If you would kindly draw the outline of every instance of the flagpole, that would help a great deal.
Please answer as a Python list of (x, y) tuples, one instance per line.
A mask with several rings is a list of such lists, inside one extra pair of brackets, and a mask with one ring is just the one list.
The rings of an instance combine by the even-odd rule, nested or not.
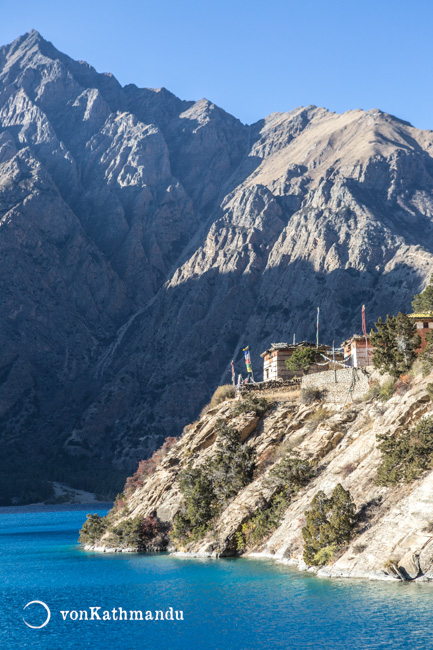
[(335, 339), (333, 342), (333, 357), (334, 375), (335, 383), (337, 383), (336, 365), (335, 364)]
[(362, 305), (362, 330), (365, 338), (366, 348), (366, 356), (367, 366), (369, 365), (368, 350), (368, 340), (366, 328), (366, 326), (365, 305)]

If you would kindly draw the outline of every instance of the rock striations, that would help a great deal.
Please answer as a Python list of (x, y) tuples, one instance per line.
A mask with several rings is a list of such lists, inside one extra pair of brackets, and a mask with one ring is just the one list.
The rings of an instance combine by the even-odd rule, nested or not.
[[(36, 482), (52, 479), (90, 489), (107, 489), (107, 469), (114, 467), (122, 477), (169, 435), (178, 435), (227, 372), (230, 359), (240, 362), (242, 345), (249, 344), (256, 370), (260, 352), (273, 340), (312, 337), (316, 305), (321, 307), (323, 340), (333, 341), (359, 330), (360, 306), (365, 302), (370, 323), (379, 315), (407, 308), (412, 295), (422, 287), (433, 268), (433, 135), (377, 110), (354, 110), (340, 115), (312, 106), (274, 114), (248, 127), (207, 100), (182, 101), (166, 90), (121, 86), (112, 75), (100, 72), (59, 52), (34, 30), (0, 49), (0, 437), (3, 451), (2, 474)], [(7, 479), (2, 488), (9, 499), (16, 496)]]
[[(114, 509), (110, 515), (111, 530), (128, 520), (155, 515), (163, 522), (172, 522), (182, 503), (179, 481), (180, 472), (187, 467), (200, 467), (214, 454), (219, 420), (237, 428), (243, 441), (255, 448), (258, 464), (254, 479), (230, 500), (214, 520), (206, 535), (186, 544), (172, 538), (171, 552), (202, 557), (234, 556), (239, 554), (238, 535), (244, 525), (259, 511), (265, 512), (270, 507), (275, 487), (269, 479), (285, 454), (295, 452), (315, 463), (316, 470), (312, 479), (293, 494), (275, 527), (241, 550), (248, 556), (270, 558), (306, 570), (307, 566), (303, 559), (304, 542), (302, 532), (312, 499), (321, 489), (328, 497), (339, 483), (349, 491), (356, 507), (358, 522), (352, 539), (341, 548), (330, 563), (310, 568), (321, 576), (384, 579), (404, 579), (433, 580), (433, 472), (430, 468), (409, 484), (401, 483), (391, 487), (378, 485), (377, 471), (381, 458), (377, 436), (384, 433), (395, 435), (405, 427), (413, 427), (425, 418), (433, 415), (432, 402), (426, 390), (431, 376), (413, 381), (406, 393), (394, 396), (385, 403), (370, 398), (337, 404), (329, 402), (302, 404), (298, 392), (275, 395), (271, 409), (260, 419), (252, 412), (236, 416), (236, 400), (230, 400), (210, 410), (189, 427), (140, 486), (130, 492), (120, 509)], [(107, 532), (87, 548), (102, 551), (136, 550), (113, 547), (111, 535)]]

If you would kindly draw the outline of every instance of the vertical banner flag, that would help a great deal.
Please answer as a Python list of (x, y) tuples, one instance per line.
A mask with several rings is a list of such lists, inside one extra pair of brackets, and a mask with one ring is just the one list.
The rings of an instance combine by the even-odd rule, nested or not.
[(252, 373), (251, 358), (250, 360), (249, 346), (247, 346), (247, 347), (243, 349), (244, 353), (246, 368), (248, 373)]
[(319, 319), (320, 309), (321, 308), (317, 307), (317, 318), (316, 337), (316, 348), (318, 348), (319, 344)]
[(235, 371), (234, 366), (234, 362), (232, 359), (231, 363), (232, 379), (233, 386), (235, 387), (236, 385)]

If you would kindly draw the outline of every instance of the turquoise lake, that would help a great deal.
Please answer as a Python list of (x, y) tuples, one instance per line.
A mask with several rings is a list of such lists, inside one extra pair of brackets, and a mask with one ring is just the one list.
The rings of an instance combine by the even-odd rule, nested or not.
[[(0, 514), (1, 629), (0, 649), (28, 648), (55, 650), (74, 648), (119, 649), (228, 649), (313, 648), (433, 648), (433, 585), (318, 579), (272, 562), (243, 559), (201, 560), (175, 558), (165, 555), (96, 554), (83, 552), (76, 543), (79, 529), (85, 519), (85, 510)], [(63, 620), (61, 611), (90, 611), (90, 607), (102, 607), (98, 612), (117, 610), (169, 611), (169, 607), (183, 612), (184, 620), (141, 621), (131, 620)], [(44, 628), (37, 630), (25, 626), (23, 615), (31, 625), (42, 625), (47, 615), (42, 605), (32, 604), (23, 612), (24, 605), (34, 600), (43, 601), (51, 610), (51, 619)]]

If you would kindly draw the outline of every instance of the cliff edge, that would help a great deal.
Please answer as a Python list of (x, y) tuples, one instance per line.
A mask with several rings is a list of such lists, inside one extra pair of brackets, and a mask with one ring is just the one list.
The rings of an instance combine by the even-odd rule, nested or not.
[[(374, 389), (355, 401), (342, 400), (338, 403), (328, 400), (325, 392), (296, 386), (253, 393), (227, 400), (203, 413), (199, 420), (187, 427), (179, 439), (170, 441), (150, 460), (143, 462), (108, 516), (92, 527), (85, 523), (81, 539), (87, 549), (106, 551), (161, 550), (210, 557), (245, 555), (270, 558), (316, 572), (321, 576), (385, 579), (433, 580), (433, 470), (420, 465), (411, 478), (398, 471), (391, 485), (383, 480), (384, 453), (380, 441), (384, 434), (397, 441), (404, 431), (417, 431), (424, 422), (428, 436), (433, 437), (433, 406), (427, 389), (431, 377), (417, 377), (396, 384), (394, 395), (384, 402), (374, 396)], [(355, 509), (354, 523), (348, 541), (335, 546), (312, 567), (305, 562), (305, 537), (303, 533), (314, 496), (322, 492), (329, 498), (338, 484), (352, 499)], [(200, 528), (199, 522), (205, 520), (204, 511), (197, 513), (194, 495), (200, 497), (199, 506), (209, 508), (207, 524)], [(149, 542), (140, 545), (132, 533), (135, 524)], [(372, 386), (377, 379), (374, 373), (368, 378)], [(382, 480), (378, 480), (378, 469), (382, 466)], [(416, 433), (412, 447), (416, 450)], [(208, 485), (202, 482), (210, 476)]]

